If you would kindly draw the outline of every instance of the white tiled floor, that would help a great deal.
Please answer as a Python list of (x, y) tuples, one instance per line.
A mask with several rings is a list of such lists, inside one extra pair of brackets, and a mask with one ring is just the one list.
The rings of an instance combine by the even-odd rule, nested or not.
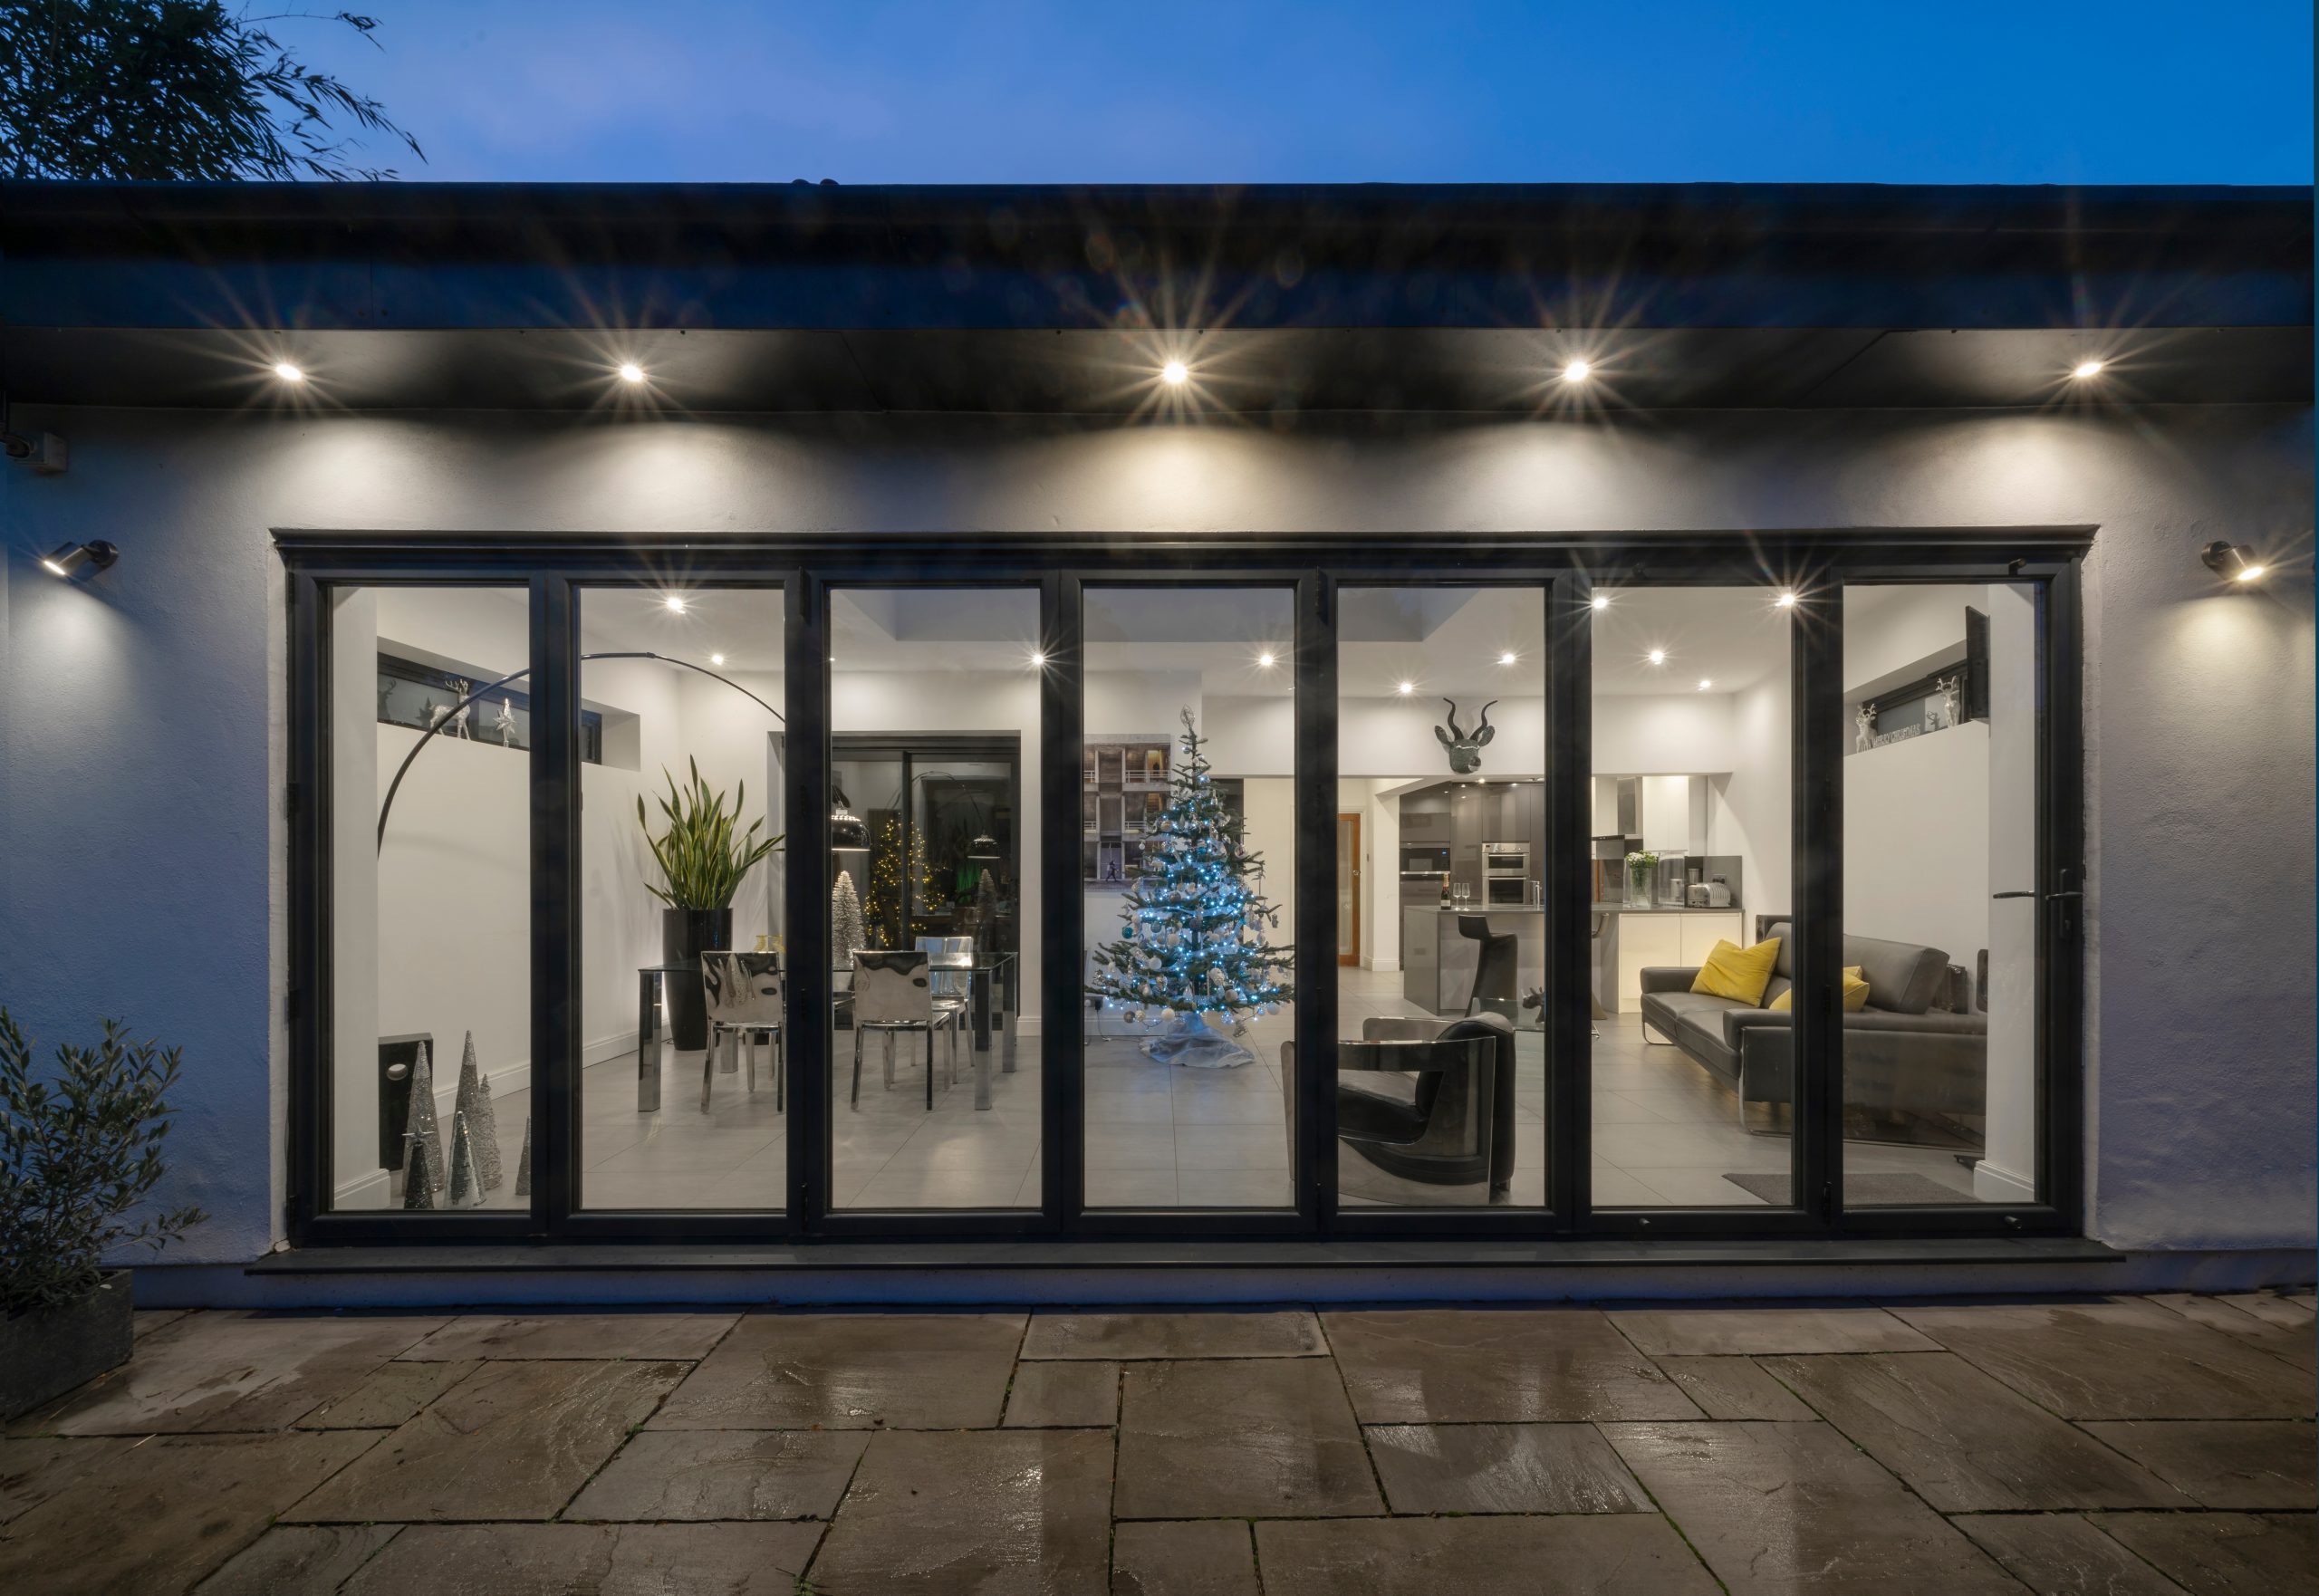
[[(1279, 1056), (1292, 1023), (1285, 1014), (1256, 1019), (1241, 1037), (1256, 1060), (1236, 1071), (1196, 1071), (1150, 1061), (1131, 1039), (1090, 1038), (1086, 1067), (1087, 1201), (1091, 1207), (1288, 1207), (1292, 1200)], [(947, 1043), (938, 1044), (935, 1107), (925, 1108), (922, 1046), (898, 1045), (895, 1085), (886, 1088), (880, 1044), (867, 1049), (859, 1112), (845, 1104), (852, 1068), (851, 1034), (842, 1034), (833, 1076), (833, 1195), (837, 1207), (856, 1208), (1037, 1207), (1040, 1191), (1040, 1047), (1018, 1039), (1013, 1073), (993, 1068), (993, 1108), (975, 1110), (971, 1052), (961, 1046), (957, 1085), (948, 1084)], [(624, 1057), (582, 1072), (582, 1205), (597, 1208), (778, 1208), (785, 1199), (785, 1117), (775, 1110), (770, 1051), (760, 1048), (758, 1090), (749, 1093), (739, 1072), (714, 1077), (710, 1113), (699, 1112), (700, 1053), (668, 1053), (661, 1110), (637, 1113), (633, 1060)], [(1785, 1171), (1790, 1158), (1786, 1138), (1740, 1130), (1732, 1091), (1672, 1047), (1646, 1043), (1632, 1015), (1600, 1021), (1593, 1057), (1593, 1186), (1596, 1206), (1756, 1206), (1762, 1200), (1725, 1178), (1726, 1174)], [(1536, 1206), (1544, 1198), (1544, 1048), (1537, 1032), (1518, 1038), (1516, 1203)], [(1846, 1147), (1852, 1170), (1920, 1174), (1971, 1198), (1970, 1175), (1948, 1150), (1854, 1142)], [(1400, 997), (1398, 973), (1341, 969), (1340, 1032), (1356, 1035), (1363, 1017), (1421, 1012)], [(527, 1094), (516, 1092), (497, 1101), (509, 1182), (492, 1198), (509, 1207)]]

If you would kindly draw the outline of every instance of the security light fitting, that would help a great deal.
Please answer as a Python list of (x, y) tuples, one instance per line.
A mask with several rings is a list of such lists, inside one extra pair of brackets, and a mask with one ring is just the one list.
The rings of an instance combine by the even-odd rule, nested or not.
[(2221, 540), (2218, 540), (2206, 546), (2200, 557), (2208, 569), (2236, 584), (2246, 585), (2259, 582), (2268, 572), (2267, 563), (2253, 550)]
[(43, 568), (55, 576), (68, 579), (83, 567), (91, 566), (100, 571), (108, 569), (115, 563), (120, 553), (111, 542), (98, 540), (87, 543), (67, 543), (40, 560)]

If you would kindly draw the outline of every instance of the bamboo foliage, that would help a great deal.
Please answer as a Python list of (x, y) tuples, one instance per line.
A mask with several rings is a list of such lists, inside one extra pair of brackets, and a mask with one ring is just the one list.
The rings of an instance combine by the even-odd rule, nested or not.
[(689, 781), (680, 787), (664, 767), (669, 793), (657, 799), (668, 826), (655, 837), (641, 794), (637, 801), (639, 822), (668, 883), (667, 889), (648, 885), (648, 889), (671, 907), (688, 909), (715, 909), (728, 907), (748, 871), (783, 843), (783, 834), (758, 839), (762, 819), (751, 821), (745, 830), (736, 830), (745, 803), (746, 782), (737, 784), (730, 809), (722, 793), (712, 790), (701, 776), (696, 761), (689, 761)]

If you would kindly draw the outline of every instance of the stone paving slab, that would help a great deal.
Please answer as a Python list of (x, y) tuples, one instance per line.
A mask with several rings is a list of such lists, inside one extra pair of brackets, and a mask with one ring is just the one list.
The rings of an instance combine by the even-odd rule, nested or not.
[(1533, 1422), (1698, 1418), (1701, 1412), (1675, 1383), (1594, 1310), (1470, 1310), (1432, 1309), (1325, 1312), (1322, 1321), (1357, 1415), (1363, 1423)]
[(163, 1325), (138, 1341), (131, 1362), (11, 1426), (12, 1432), (82, 1435), (281, 1429), (356, 1387), (382, 1363), (444, 1325), (442, 1317), (201, 1312)]
[(1881, 1308), (1863, 1303), (1833, 1303), (1805, 1305), (1740, 1303), (1673, 1305), (1608, 1311), (1611, 1322), (1645, 1354), (1679, 1356), (1793, 1354), (1939, 1351), (1938, 1344)]
[(637, 1433), (586, 1486), (562, 1516), (571, 1521), (734, 1521), (827, 1518), (834, 1513), (871, 1437), (864, 1431), (644, 1431)]
[(1583, 1591), (1592, 1596), (1717, 1596), (1717, 1583), (1664, 1518), (1654, 1514), (1570, 1517), (1352, 1520), (1258, 1523), (1255, 1529), (1265, 1596), (1443, 1596), (1447, 1593)]
[(510, 1316), (462, 1316), (399, 1356), (406, 1360), (697, 1360), (705, 1357), (741, 1317), (737, 1312), (669, 1313), (616, 1313), (592, 1312)]
[(1239, 1520), (1121, 1523), (1114, 1527), (1111, 1586), (1111, 1596), (1260, 1596), (1250, 1525)]
[(2312, 1423), (2280, 1420), (2092, 1421), (2083, 1426), (2088, 1434), (2130, 1457), (2205, 1506), (2213, 1509), (2309, 1511), (2319, 1508), (2319, 1433)]
[(546, 1361), (486, 1363), (361, 1459), (284, 1515), (286, 1522), (428, 1522), (499, 1519), (544, 1520), (555, 1516), (688, 1371), (680, 1363)]
[(2095, 1524), (2198, 1596), (2319, 1596), (2319, 1556), (2314, 1556), (2314, 1523), (2311, 1514), (2107, 1514), (2092, 1518)]
[(1324, 1356), (1328, 1351), (1315, 1313), (1303, 1310), (1198, 1312), (1034, 1312), (1020, 1354), (1025, 1359), (1169, 1360)]
[(1942, 1513), (2103, 1508), (2175, 1508), (2191, 1505), (2189, 1498), (2112, 1449), (2035, 1405), (1949, 1352), (1772, 1358), (1764, 1365), (1828, 1421), (1908, 1484), (1935, 1509)]
[(1005, 1423), (1009, 1428), (1110, 1427), (1117, 1421), (1121, 1366), (1119, 1362), (1076, 1360), (1018, 1364), (1007, 1400)]
[(1275, 1360), (1133, 1363), (1126, 1369), (1120, 1425), (1118, 1481), (1112, 1511), (1121, 1518), (1314, 1516), (1381, 1513), (1385, 1509), (1337, 1370), (1324, 1360)]
[(2071, 1419), (2310, 1418), (2314, 1408), (2310, 1376), (2235, 1339), (2145, 1300), (2036, 1304), (1913, 1305), (1894, 1310), (1900, 1318), (2052, 1412)]
[(276, 1596), (335, 1591), (404, 1528), (399, 1524), (360, 1525), (276, 1525), (197, 1586), (197, 1596)]
[(476, 1360), (453, 1362), (387, 1362), (342, 1396), (325, 1402), (298, 1420), (295, 1428), (393, 1429), (409, 1421), (431, 1402), (481, 1367)]
[(745, 1429), (825, 1428), (953, 1429), (997, 1426), (1026, 1316), (1018, 1313), (747, 1314), (697, 1368), (650, 1423), (657, 1429)]
[(1112, 1442), (1106, 1433), (1082, 1429), (955, 1432), (887, 1432), (874, 1436), (811, 1572), (813, 1588), (838, 1596), (875, 1591), (1102, 1591), (1108, 1579)]
[(498, 1524), (411, 1526), (396, 1536), (343, 1587), (343, 1596), (572, 1596), (575, 1591), (608, 1596), (793, 1596), (823, 1527), (813, 1524), (751, 1524), (620, 1525)]
[(1994, 1557), (2036, 1596), (2185, 1596), (2182, 1587), (2080, 1515), (2065, 1514), (1964, 1515), (1949, 1521)]
[(184, 1591), (258, 1537), (275, 1515), (379, 1443), (378, 1432), (332, 1431), (163, 1437), (122, 1450), (112, 1461), (15, 1518), (0, 1542), (0, 1590), (52, 1596), (108, 1596)]
[(134, 1443), (120, 1437), (27, 1437), (0, 1439), (0, 1525), (4, 1525), (94, 1471), (108, 1466), (119, 1453)]
[(1363, 1433), (1391, 1510), (1398, 1514), (1563, 1514), (1653, 1512), (1652, 1504), (1599, 1430), (1583, 1424), (1371, 1426)]
[(1708, 1418), (1725, 1420), (1808, 1420), (1817, 1416), (1806, 1405), (1750, 1358), (1735, 1356), (1660, 1355), (1651, 1360)]
[(1996, 1562), (1903, 1487), (1893, 1476), (1825, 1423), (1606, 1424), (1604, 1435), (1733, 1596), (1927, 1591), (1949, 1596), (2018, 1596), (2018, 1586)]
[(2311, 1314), (2281, 1298), (2262, 1298), (2263, 1312), (2252, 1312), (2238, 1305), (2240, 1297), (2205, 1297), (2186, 1293), (2157, 1293), (2145, 1299), (2309, 1371), (2319, 1362), (2319, 1333)]

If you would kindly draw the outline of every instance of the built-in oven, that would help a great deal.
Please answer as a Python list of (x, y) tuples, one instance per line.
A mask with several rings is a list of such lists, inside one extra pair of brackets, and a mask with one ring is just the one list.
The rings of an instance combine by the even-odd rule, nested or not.
[(1530, 850), (1524, 842), (1484, 842), (1482, 849), (1485, 901), (1491, 906), (1523, 906), (1529, 901)]

